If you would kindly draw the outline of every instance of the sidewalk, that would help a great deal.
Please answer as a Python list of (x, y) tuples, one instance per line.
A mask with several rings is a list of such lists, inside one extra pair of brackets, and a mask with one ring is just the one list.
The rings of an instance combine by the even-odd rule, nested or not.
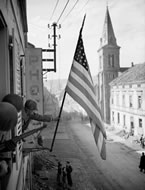
[(139, 154), (142, 154), (142, 152), (145, 152), (145, 149), (142, 148), (139, 142), (138, 143), (136, 137), (132, 136), (130, 136), (127, 138), (126, 139), (124, 134), (123, 136), (123, 131), (120, 129), (116, 130), (118, 129), (112, 129), (112, 130), (108, 128), (107, 130), (106, 128), (107, 137), (107, 141), (119, 142), (134, 150)]

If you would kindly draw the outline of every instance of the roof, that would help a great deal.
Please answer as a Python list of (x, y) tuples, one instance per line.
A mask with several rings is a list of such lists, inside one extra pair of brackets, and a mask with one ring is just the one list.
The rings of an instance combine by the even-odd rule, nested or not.
[(145, 63), (141, 64), (137, 64), (132, 67), (124, 72), (118, 77), (112, 81), (111, 82), (110, 84), (111, 86), (116, 85), (131, 84), (141, 83), (145, 83)]
[(119, 69), (119, 72), (122, 72), (120, 73), (124, 72), (130, 68), (128, 67), (122, 67)]
[(107, 8), (105, 18), (104, 27), (103, 27), (102, 42), (102, 46), (104, 46), (110, 44), (115, 45), (116, 47), (117, 43), (116, 45), (116, 40), (112, 24), (111, 19), (109, 12), (108, 7)]

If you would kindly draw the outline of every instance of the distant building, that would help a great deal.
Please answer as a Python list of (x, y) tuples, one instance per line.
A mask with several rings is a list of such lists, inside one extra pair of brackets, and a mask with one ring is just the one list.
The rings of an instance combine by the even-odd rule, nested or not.
[(107, 7), (104, 25), (102, 37), (100, 40), (100, 47), (98, 51), (99, 55), (99, 71), (97, 77), (96, 91), (97, 95), (97, 101), (101, 109), (104, 120), (106, 123), (110, 123), (110, 88), (109, 83), (114, 79), (118, 77), (120, 73), (121, 73), (127, 69), (129, 68), (120, 68), (120, 48), (117, 44), (116, 38), (114, 32), (111, 20), (109, 13), (108, 7)]
[(117, 128), (120, 128), (125, 130), (133, 135), (137, 136), (143, 134), (145, 135), (145, 63), (141, 64), (138, 64), (134, 66), (126, 71), (121, 75), (110, 83), (111, 91), (110, 101), (111, 121), (111, 125)]

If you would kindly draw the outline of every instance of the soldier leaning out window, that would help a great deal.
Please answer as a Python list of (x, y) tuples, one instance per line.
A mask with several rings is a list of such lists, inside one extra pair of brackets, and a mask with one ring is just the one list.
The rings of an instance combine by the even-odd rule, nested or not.
[(15, 107), (11, 104), (6, 102), (0, 102), (0, 180), (4, 180), (2, 179), (9, 174), (11, 169), (10, 164), (11, 159), (12, 155), (12, 151), (14, 151), (16, 146), (16, 143), (11, 139), (10, 138), (10, 133), (15, 127), (17, 123), (17, 111)]
[(56, 121), (58, 120), (58, 117), (54, 118), (53, 119), (52, 115), (42, 115), (38, 113), (37, 112), (37, 103), (34, 101), (30, 99), (26, 101), (24, 106), (23, 115), (22, 113), (23, 117), (22, 115), (23, 119), (23, 129), (22, 129), (23, 131), (27, 129), (30, 121), (33, 120), (45, 122)]

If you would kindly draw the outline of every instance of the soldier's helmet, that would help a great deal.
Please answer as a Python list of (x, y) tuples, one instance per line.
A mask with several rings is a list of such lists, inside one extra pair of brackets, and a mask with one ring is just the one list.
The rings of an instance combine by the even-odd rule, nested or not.
[(37, 110), (37, 103), (35, 101), (31, 100), (27, 100), (25, 103), (25, 108), (26, 108), (32, 111)]
[(11, 104), (6, 102), (0, 102), (0, 130), (3, 131), (9, 131), (9, 130), (14, 128), (16, 126), (17, 122), (17, 117), (18, 117), (16, 108)]
[(22, 97), (16, 94), (8, 94), (3, 98), (2, 102), (7, 102), (11, 104), (16, 108), (18, 112), (22, 110), (23, 106), (23, 102)]

